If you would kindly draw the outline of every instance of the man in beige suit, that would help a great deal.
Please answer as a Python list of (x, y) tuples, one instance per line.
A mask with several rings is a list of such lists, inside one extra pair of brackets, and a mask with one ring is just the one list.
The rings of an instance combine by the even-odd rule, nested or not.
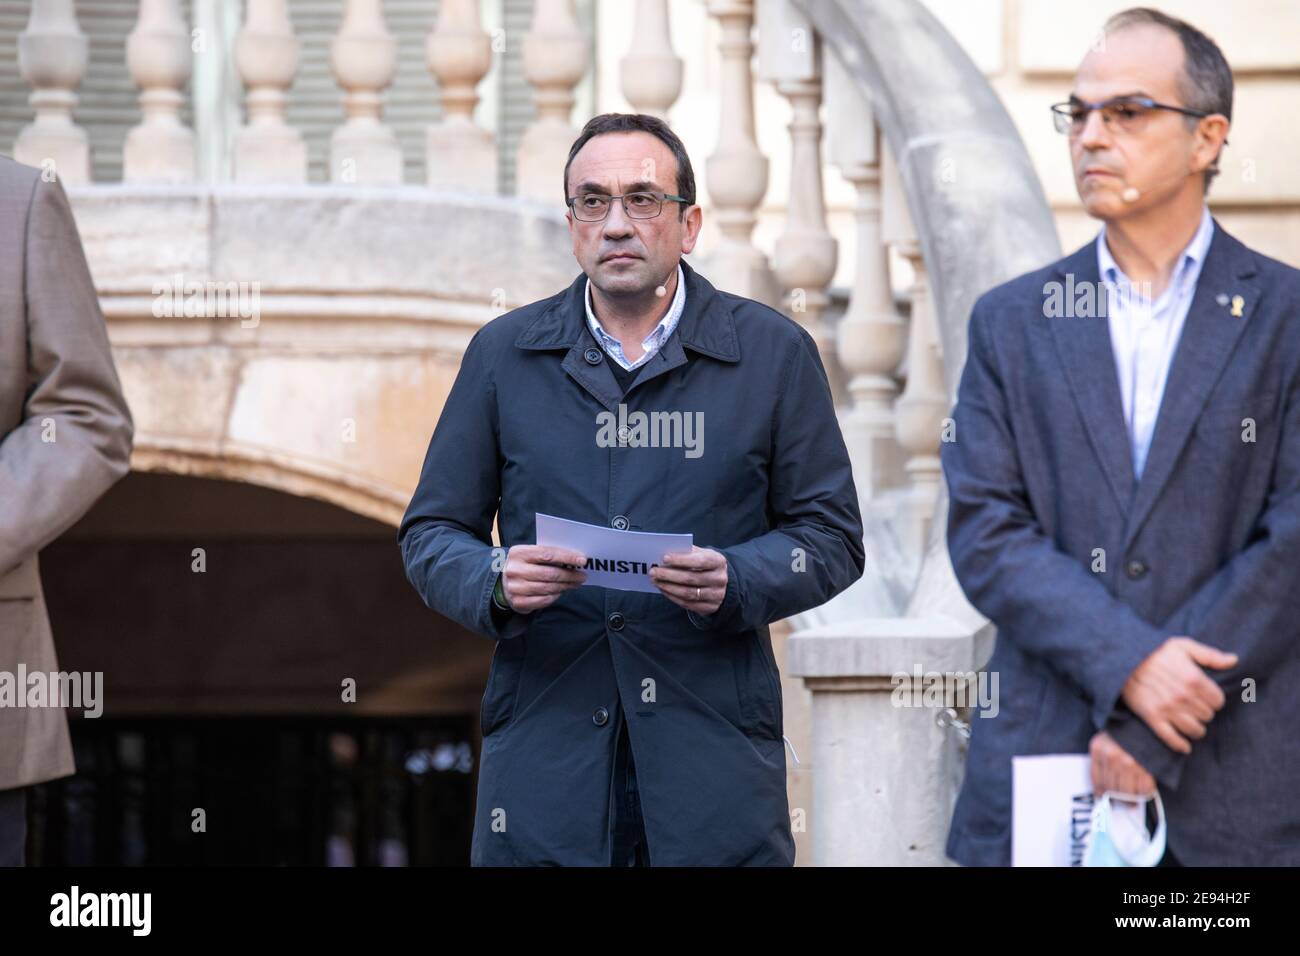
[[(0, 669), (16, 682), (21, 668), (28, 674), (57, 672), (58, 664), (40, 583), (36, 554), (77, 520), (127, 471), (134, 427), (114, 368), (103, 318), (68, 201), (57, 179), (0, 155)], [(24, 864), (27, 790), (35, 784), (75, 773), (66, 712), (57, 706), (0, 706), (0, 866)]]

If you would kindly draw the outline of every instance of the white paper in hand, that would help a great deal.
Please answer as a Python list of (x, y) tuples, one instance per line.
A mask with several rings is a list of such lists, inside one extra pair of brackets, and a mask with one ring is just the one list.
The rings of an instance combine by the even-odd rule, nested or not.
[(1012, 866), (1081, 866), (1089, 844), (1094, 797), (1090, 773), (1090, 757), (1086, 754), (1013, 756), (1012, 831)]
[(559, 547), (580, 552), (587, 557), (585, 586), (599, 586), (613, 589), (661, 593), (648, 576), (650, 568), (662, 563), (663, 556), (668, 553), (692, 551), (693, 534), (667, 534), (623, 531), (536, 513), (536, 544)]

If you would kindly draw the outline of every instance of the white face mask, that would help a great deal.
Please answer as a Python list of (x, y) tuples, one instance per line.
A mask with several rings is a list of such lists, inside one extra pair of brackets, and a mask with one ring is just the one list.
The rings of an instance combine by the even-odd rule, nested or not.
[[(1085, 867), (1154, 867), (1163, 856), (1166, 848), (1166, 822), (1158, 790), (1151, 799), (1107, 791), (1097, 800), (1093, 807), (1090, 843), (1083, 861)], [(1154, 798), (1157, 821), (1155, 833), (1148, 833), (1146, 825), (1146, 802)]]

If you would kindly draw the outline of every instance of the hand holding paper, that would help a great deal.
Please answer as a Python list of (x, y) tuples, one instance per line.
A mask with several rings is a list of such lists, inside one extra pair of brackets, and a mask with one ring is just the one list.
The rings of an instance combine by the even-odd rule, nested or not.
[(586, 575), (581, 571), (573, 569), (584, 565), (587, 558), (579, 552), (563, 548), (538, 545), (515, 545), (509, 549), (502, 577), (503, 586), (508, 604), (518, 613), (530, 613), (548, 606), (556, 600), (566, 591), (585, 583)]
[(1156, 783), (1152, 775), (1143, 767), (1106, 732), (1102, 731), (1093, 736), (1089, 748), (1091, 778), (1096, 795), (1111, 791), (1146, 796), (1155, 791)]
[(538, 545), (570, 550), (586, 557), (575, 564), (587, 573), (581, 583), (615, 589), (655, 593), (660, 590), (650, 576), (651, 569), (665, 561), (666, 556), (675, 552), (691, 553), (693, 542), (691, 534), (660, 534), (618, 530), (536, 513), (536, 536)]
[[(1089, 779), (1091, 757), (1081, 754), (1016, 755), (1012, 761), (1012, 866), (1154, 866), (1164, 854), (1166, 833), (1159, 793), (1153, 789), (1150, 798), (1140, 794), (1140, 803), (1127, 803), (1124, 795), (1109, 790), (1099, 795), (1094, 792), (1095, 779)], [(1154, 834), (1146, 832), (1146, 799), (1154, 799), (1159, 822)]]
[(716, 612), (724, 600), (727, 586), (727, 564), (725, 556), (716, 550), (694, 547), (690, 553), (667, 554), (662, 566), (651, 570), (651, 579), (670, 600), (687, 610), (706, 615)]

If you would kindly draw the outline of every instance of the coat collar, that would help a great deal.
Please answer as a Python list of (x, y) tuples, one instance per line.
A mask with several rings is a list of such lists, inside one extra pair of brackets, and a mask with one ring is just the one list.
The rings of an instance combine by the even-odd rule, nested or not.
[[(669, 342), (679, 338), (681, 346), (722, 361), (737, 362), (740, 356), (734, 317), (712, 284), (700, 275), (683, 259), (680, 263), (686, 283), (686, 306), (677, 328)], [(565, 349), (585, 347), (586, 318), (584, 292), (587, 276), (581, 272), (567, 289), (531, 323), (522, 330), (515, 343), (517, 347), (525, 349)]]
[(562, 365), (563, 370), (607, 409), (614, 412), (638, 386), (687, 363), (686, 348), (725, 362), (738, 362), (740, 355), (734, 317), (731, 310), (711, 284), (681, 259), (680, 263), (686, 283), (686, 305), (676, 329), (648, 362), (640, 367), (625, 393), (615, 379), (608, 356), (601, 349), (593, 349), (597, 362), (593, 366), (584, 355), (595, 343), (586, 322), (585, 288), (587, 276), (582, 274), (521, 332), (515, 343), (518, 348), (536, 350), (567, 349)]
[[(1061, 360), (1092, 444), (1119, 504), (1128, 513), (1125, 547), (1131, 543), (1171, 475), (1199, 415), (1226, 366), (1261, 296), (1255, 280), (1258, 269), (1253, 253), (1214, 221), (1214, 234), (1169, 372), (1148, 457), (1140, 482), (1134, 476), (1107, 318), (1050, 318)], [(1057, 277), (1066, 287), (1102, 289), (1094, 240), (1057, 264)], [(1239, 295), (1244, 302), (1239, 317), (1219, 300), (1228, 301)]]

